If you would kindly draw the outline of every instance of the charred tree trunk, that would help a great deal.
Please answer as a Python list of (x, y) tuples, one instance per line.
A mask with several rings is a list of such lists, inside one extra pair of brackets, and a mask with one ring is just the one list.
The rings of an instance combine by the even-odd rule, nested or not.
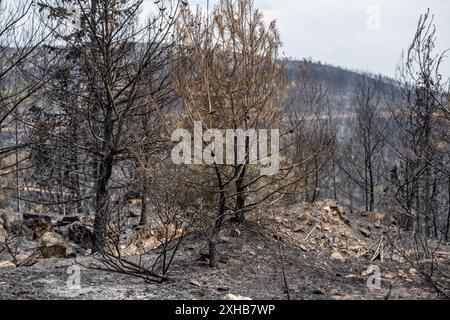
[(143, 193), (142, 191), (141, 202), (142, 202), (141, 213), (140, 221), (139, 225), (142, 226), (146, 226), (148, 223), (148, 183), (147, 179), (144, 178)]
[(366, 163), (364, 175), (364, 179), (365, 179), (364, 183), (365, 201), (365, 208), (366, 212), (368, 212), (370, 211), (369, 204), (369, 189), (367, 183), (368, 179), (367, 162), (367, 157), (366, 159)]
[(317, 158), (315, 158), (314, 161), (314, 175), (315, 177), (313, 194), (312, 196), (311, 203), (317, 202), (316, 201), (319, 195), (319, 191), (320, 175), (320, 170), (318, 165)]
[(211, 236), (209, 242), (209, 249), (210, 267), (215, 267), (217, 264), (217, 250), (216, 248), (219, 235), (225, 218), (226, 202), (226, 192), (219, 169), (217, 167), (215, 168), (217, 179), (218, 179), (220, 192), (219, 194), (220, 198), (219, 201), (220, 203), (218, 209), (218, 214)]
[(373, 168), (371, 160), (369, 159), (368, 165), (369, 181), (369, 199), (370, 197), (369, 204), (369, 211), (372, 212), (374, 211), (375, 201), (375, 183), (374, 179)]
[(448, 205), (447, 222), (445, 232), (445, 237), (446, 241), (450, 241), (449, 240), (450, 233), (449, 235), (450, 229), (450, 178), (449, 176), (448, 183)]
[(109, 214), (110, 216), (109, 207), (109, 193), (107, 189), (107, 185), (112, 174), (112, 160), (111, 156), (106, 156), (101, 162), (99, 171), (100, 173), (100, 178), (97, 184), (96, 189), (95, 215), (94, 228), (94, 250), (98, 251), (103, 249), (105, 245), (106, 236), (109, 220)]
[(235, 220), (239, 223), (241, 223), (245, 221), (245, 210), (246, 200), (245, 187), (244, 185), (245, 181), (246, 169), (246, 165), (241, 165), (236, 168), (236, 173), (238, 177), (236, 181), (236, 187), (237, 195), (235, 213)]
[(98, 169), (98, 173), (95, 190), (96, 195), (95, 202), (94, 240), (94, 251), (99, 251), (103, 249), (106, 243), (107, 231), (109, 220), (110, 211), (109, 204), (109, 197), (108, 184), (112, 175), (113, 163), (113, 157), (112, 150), (110, 150), (113, 134), (113, 128), (112, 109), (108, 107), (105, 124), (104, 133), (104, 141), (102, 142), (103, 156), (101, 157)]

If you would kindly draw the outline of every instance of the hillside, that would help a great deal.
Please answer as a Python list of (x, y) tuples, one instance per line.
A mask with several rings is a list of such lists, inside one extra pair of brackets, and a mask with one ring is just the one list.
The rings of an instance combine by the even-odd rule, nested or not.
[[(364, 77), (365, 72), (349, 70), (341, 67), (319, 62), (305, 61), (300, 61), (290, 60), (287, 65), (287, 76), (289, 81), (297, 80), (301, 79), (300, 72), (300, 68), (307, 71), (310, 77), (315, 81), (317, 85), (320, 85), (327, 94), (332, 115), (340, 115), (348, 113), (354, 113), (355, 109), (354, 102), (354, 96), (357, 89)], [(370, 77), (375, 80), (375, 85), (381, 97), (381, 101), (384, 102), (384, 99), (397, 98), (401, 97), (399, 89), (394, 79), (382, 75), (370, 74)], [(388, 111), (383, 102), (380, 111)]]
[[(188, 235), (175, 258), (173, 269), (168, 282), (161, 284), (147, 283), (143, 280), (121, 274), (98, 271), (99, 262), (80, 248), (76, 258), (27, 259), (21, 267), (8, 266), (5, 262), (0, 262), (0, 299), (195, 299), (229, 299), (229, 295), (247, 297), (256, 300), (283, 300), (288, 299), (301, 300), (332, 299), (337, 300), (372, 299), (436, 299), (440, 297), (426, 286), (419, 274), (390, 246), (389, 235), (394, 235), (395, 224), (383, 215), (347, 215), (343, 209), (333, 201), (326, 201), (313, 204), (298, 204), (273, 210), (255, 220), (239, 225), (227, 220), (221, 234), (218, 248), (221, 253), (219, 264), (215, 269), (208, 266), (207, 235), (197, 232)], [(81, 276), (80, 287), (71, 289), (67, 285), (74, 266), (79, 266)], [(380, 287), (368, 287), (374, 266), (380, 268)], [(448, 267), (450, 260), (450, 247), (440, 247), (440, 264)], [(67, 245), (73, 248), (79, 248), (75, 243), (68, 241)], [(156, 253), (151, 253), (143, 258), (151, 260)], [(128, 259), (138, 261), (139, 257), (130, 256)], [(154, 243), (151, 237), (143, 241)]]

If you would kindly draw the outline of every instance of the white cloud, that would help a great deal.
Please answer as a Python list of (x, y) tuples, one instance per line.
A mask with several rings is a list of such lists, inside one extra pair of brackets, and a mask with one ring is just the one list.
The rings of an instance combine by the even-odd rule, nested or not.
[[(300, 58), (311, 57), (316, 60), (357, 69), (367, 70), (392, 76), (395, 74), (395, 68), (403, 50), (407, 48), (414, 34), (419, 16), (429, 8), (435, 16), (435, 21), (438, 31), (437, 35), (438, 39), (437, 50), (442, 51), (450, 47), (450, 2), (445, 0), (283, 0), (255, 0), (255, 6), (264, 11), (267, 20), (277, 20), (284, 45), (285, 55)], [(380, 30), (371, 30), (367, 28), (368, 13), (366, 9), (370, 6), (380, 6), (381, 20)], [(192, 0), (191, 4), (197, 4), (206, 7), (207, 0)], [(446, 75), (450, 77), (450, 64), (448, 60), (443, 67), (449, 70)], [(210, 0), (211, 5), (218, 0)]]

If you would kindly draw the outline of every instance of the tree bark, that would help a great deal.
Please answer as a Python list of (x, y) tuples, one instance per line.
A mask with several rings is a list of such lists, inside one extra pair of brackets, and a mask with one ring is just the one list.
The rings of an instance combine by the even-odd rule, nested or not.
[(102, 143), (103, 155), (100, 161), (95, 191), (96, 192), (95, 209), (94, 232), (94, 252), (97, 252), (103, 249), (106, 243), (107, 231), (109, 220), (109, 200), (108, 183), (112, 175), (113, 163), (113, 156), (110, 149), (113, 136), (113, 124), (111, 107), (109, 107), (105, 119), (104, 136), (104, 140)]
[(245, 181), (246, 169), (246, 165), (243, 165), (236, 167), (236, 173), (238, 177), (236, 181), (236, 187), (237, 195), (235, 213), (235, 220), (239, 223), (241, 223), (245, 221), (245, 210), (246, 198), (244, 185)]
[(447, 222), (445, 232), (445, 237), (446, 241), (449, 241), (450, 223), (450, 178), (449, 176), (448, 183), (448, 207)]
[(139, 225), (142, 226), (146, 226), (148, 223), (148, 192), (147, 179), (144, 178), (143, 193), (142, 191), (141, 202), (142, 202), (141, 213), (140, 221)]
[(369, 178), (369, 189), (370, 187), (369, 194), (370, 199), (369, 204), (369, 211), (372, 212), (374, 211), (375, 199), (375, 186), (373, 170), (372, 162), (370, 158), (368, 164), (370, 165), (368, 166)]
[(217, 246), (218, 239), (223, 223), (225, 217), (226, 203), (226, 194), (225, 187), (223, 184), (221, 175), (219, 169), (216, 167), (215, 169), (217, 178), (219, 183), (220, 195), (220, 202), (218, 210), (218, 216), (215, 223), (209, 242), (209, 249), (210, 267), (216, 267), (217, 263), (217, 250), (216, 246)]

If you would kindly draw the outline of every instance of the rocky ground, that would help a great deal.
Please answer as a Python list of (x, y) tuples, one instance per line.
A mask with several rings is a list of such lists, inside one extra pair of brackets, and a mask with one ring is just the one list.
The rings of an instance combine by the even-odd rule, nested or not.
[[(124, 275), (91, 269), (97, 262), (82, 245), (88, 236), (75, 218), (53, 223), (60, 226), (51, 231), (28, 224), (31, 232), (43, 233), (31, 254), (23, 254), (18, 261), (7, 261), (5, 251), (0, 258), (0, 299), (223, 299), (232, 295), (258, 299), (325, 299), (345, 300), (354, 299), (441, 299), (406, 262), (387, 250), (387, 229), (395, 223), (381, 214), (360, 214), (348, 216), (341, 207), (333, 202), (322, 202), (314, 205), (298, 205), (275, 209), (268, 215), (252, 217), (252, 221), (239, 225), (227, 220), (219, 242), (220, 262), (216, 268), (208, 268), (207, 253), (207, 237), (199, 232), (188, 235), (175, 259), (169, 281), (161, 284), (151, 283)], [(368, 287), (367, 281), (373, 274), (373, 267), (379, 268), (381, 275), (381, 288)], [(443, 265), (449, 265), (447, 251), (443, 246), (440, 259)], [(81, 275), (79, 286), (74, 286), (73, 276), (79, 270)], [(35, 235), (28, 234), (29, 243), (22, 246), (31, 250)], [(143, 258), (151, 260), (155, 257), (150, 255)], [(6, 225), (12, 221), (2, 221)], [(72, 240), (66, 241), (66, 236)]]

